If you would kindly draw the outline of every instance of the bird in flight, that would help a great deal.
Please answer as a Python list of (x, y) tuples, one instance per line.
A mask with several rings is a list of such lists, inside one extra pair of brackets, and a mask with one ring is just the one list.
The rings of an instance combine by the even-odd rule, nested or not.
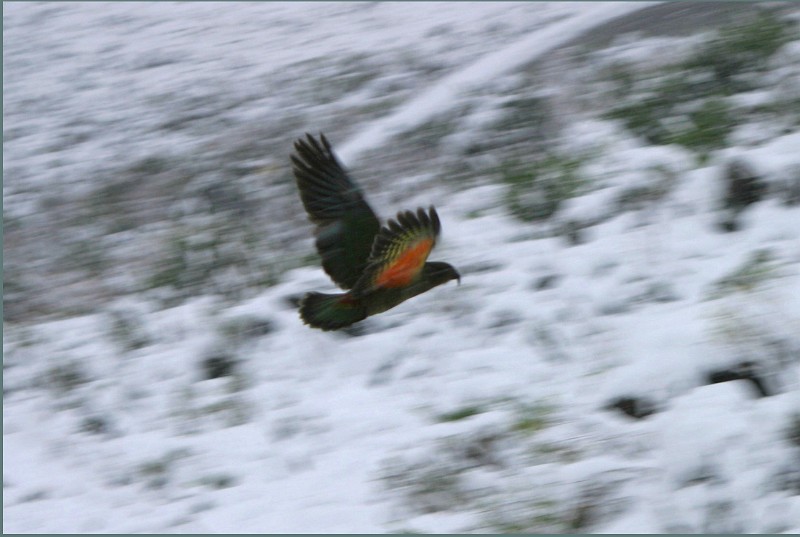
[(321, 257), (324, 270), (336, 284), (348, 292), (335, 294), (309, 292), (301, 299), (299, 313), (306, 325), (324, 330), (337, 330), (394, 307), (408, 299), (454, 279), (460, 283), (460, 275), (451, 264), (426, 261), (442, 228), (435, 207), (400, 212), (383, 226), (364, 198), (361, 190), (337, 159), (327, 138), (321, 133), (318, 140), (308, 134), (295, 142), (291, 160), (301, 199), (311, 222), (315, 225), (316, 249)]

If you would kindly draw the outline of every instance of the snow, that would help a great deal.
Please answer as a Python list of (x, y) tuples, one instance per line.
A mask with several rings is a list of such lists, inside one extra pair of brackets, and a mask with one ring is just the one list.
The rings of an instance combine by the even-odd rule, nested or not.
[[(230, 113), (232, 117), (251, 117), (264, 110), (297, 109), (307, 106), (301, 93), (288, 101), (264, 88), (304, 74), (307, 66), (316, 66), (317, 75), (334, 68), (330, 59), (345, 63), (365, 54), (395, 60), (412, 44), (447, 71), (482, 53), (486, 39), (510, 40), (532, 28), (580, 9), (548, 2), (534, 8), (514, 3), (477, 4), (465, 10), (452, 3), (405, 4), (401, 3), (250, 3), (233, 10), (214, 2), (197, 5), (176, 2), (149, 6), (104, 4), (101, 10), (88, 3), (71, 3), (65, 6), (8, 4), (4, 9), (4, 65), (16, 75), (4, 78), (5, 117), (15, 126), (4, 143), (4, 163), (27, 159), (23, 185), (18, 177), (4, 185), (4, 199), (32, 184), (80, 188), (95, 162), (149, 155), (155, 145), (165, 152), (201, 148), (196, 136), (186, 136), (185, 131), (161, 128), (169, 117), (175, 122), (188, 120), (192, 114)], [(449, 46), (454, 38), (460, 42), (458, 47)], [(410, 76), (400, 68), (397, 75)], [(93, 136), (100, 129), (104, 136)]]
[[(299, 267), (253, 298), (233, 303), (208, 295), (161, 309), (143, 297), (118, 298), (93, 314), (31, 324), (4, 323), (4, 533), (354, 533), (483, 531), (493, 515), (511, 528), (538, 515), (543, 522), (589, 507), (592, 531), (602, 533), (717, 532), (800, 532), (799, 446), (788, 443), (786, 430), (800, 408), (800, 235), (800, 209), (771, 198), (749, 207), (736, 234), (718, 231), (715, 184), (726, 150), (701, 167), (683, 147), (645, 147), (606, 122), (586, 120), (570, 126), (565, 143), (576, 151), (604, 149), (587, 169), (598, 188), (569, 201), (556, 218), (591, 220), (586, 240), (570, 246), (561, 236), (541, 236), (502, 210), (503, 185), (477, 185), (438, 197), (444, 235), (433, 256), (459, 267), (464, 282), (438, 288), (368, 321), (363, 335), (315, 332), (302, 324), (286, 297), (333, 286), (318, 267)], [(360, 156), (453, 105), (474, 88), (493, 83), (598, 25), (653, 3), (269, 3), (39, 4), (4, 4), (4, 66), (5, 129), (17, 131), (4, 144), (4, 170), (23, 170), (4, 183), (4, 207), (25, 216), (27, 195), (39, 186), (59, 192), (81, 187), (81, 174), (126, 152), (148, 156), (156, 149), (201, 148), (191, 133), (152, 131), (160, 111), (222, 91), (242, 95), (239, 118), (262, 118), (255, 109), (285, 104), (284, 95), (263, 95), (265, 84), (301, 63), (369, 53), (386, 60), (384, 76), (415, 76), (394, 63), (405, 48), (438, 61), (442, 68), (392, 111), (356, 128), (336, 152), (356, 170)], [(784, 180), (800, 163), (800, 135), (788, 133), (735, 149), (771, 180)], [(763, 247), (776, 259), (772, 276), (750, 289), (711, 299), (711, 289)], [(759, 362), (775, 395), (759, 398), (746, 380), (706, 385), (707, 373), (747, 360)], [(658, 168), (676, 181), (660, 200), (617, 215), (608, 209), (625, 188), (659, 185)], [(606, 408), (615, 397), (636, 397), (653, 403), (657, 413), (638, 421)], [(41, 151), (75, 128), (74, 120), (105, 133), (44, 157)], [(233, 356), (237, 363), (233, 376), (205, 379), (202, 362), (214, 356)], [(225, 327), (244, 318), (270, 321), (263, 335), (230, 336)], [(624, 40), (618, 56), (633, 61), (672, 42), (656, 39), (649, 48)], [(114, 329), (111, 312), (130, 316), (141, 346)], [(442, 417), (470, 406), (476, 415), (449, 420)]]
[(339, 152), (345, 160), (352, 161), (363, 151), (378, 146), (392, 136), (405, 131), (449, 107), (457, 100), (460, 93), (464, 93), (497, 77), (514, 68), (530, 62), (587, 31), (606, 22), (657, 3), (649, 2), (638, 4), (605, 2), (601, 5), (586, 3), (581, 6), (575, 5), (575, 15), (560, 21), (551, 23), (541, 30), (530, 34), (495, 52), (483, 55), (479, 60), (462, 68), (438, 82), (417, 97), (411, 100), (396, 112), (364, 130), (356, 137), (343, 145)]

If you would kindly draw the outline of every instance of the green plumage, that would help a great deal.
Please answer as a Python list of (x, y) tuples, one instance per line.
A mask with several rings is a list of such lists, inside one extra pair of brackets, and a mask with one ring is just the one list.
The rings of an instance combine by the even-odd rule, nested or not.
[[(392, 308), (410, 298), (453, 279), (460, 279), (458, 272), (448, 263), (424, 262), (440, 231), (440, 222), (435, 209), (400, 212), (382, 228), (376, 215), (364, 199), (362, 192), (338, 161), (326, 137), (320, 133), (319, 141), (307, 133), (306, 139), (296, 140), (291, 160), (301, 199), (310, 219), (315, 225), (316, 247), (322, 259), (323, 268), (336, 284), (351, 292), (338, 294), (307, 293), (301, 301), (300, 316), (307, 325), (324, 330), (336, 330)], [(380, 277), (386, 269), (399, 272), (393, 281), (390, 277), (382, 286)], [(395, 285), (394, 281), (402, 281), (403, 285)]]
[(345, 294), (327, 294), (315, 292), (309, 292), (303, 298), (300, 305), (300, 314), (306, 323), (323, 330), (335, 330), (365, 319), (368, 315), (365, 307), (356, 303), (347, 303)]
[(336, 158), (326, 137), (321, 134), (319, 143), (309, 134), (306, 140), (301, 139), (295, 142), (296, 155), (292, 155), (291, 159), (302, 202), (311, 220), (316, 226), (316, 247), (321, 257), (324, 270), (342, 289), (350, 289), (363, 272), (372, 247), (374, 238), (380, 228), (380, 221), (365, 200), (359, 188), (350, 178)]

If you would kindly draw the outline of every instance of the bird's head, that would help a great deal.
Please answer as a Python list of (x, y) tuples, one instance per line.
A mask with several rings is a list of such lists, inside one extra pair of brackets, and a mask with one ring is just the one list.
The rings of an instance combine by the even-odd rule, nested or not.
[(452, 265), (442, 262), (427, 262), (424, 267), (424, 278), (434, 284), (434, 286), (440, 285), (454, 279), (455, 279), (460, 286), (460, 275)]

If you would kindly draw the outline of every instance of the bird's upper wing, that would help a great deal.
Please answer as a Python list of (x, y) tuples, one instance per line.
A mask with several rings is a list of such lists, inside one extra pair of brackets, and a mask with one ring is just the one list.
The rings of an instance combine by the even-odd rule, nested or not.
[(375, 237), (380, 228), (379, 220), (364, 198), (360, 189), (336, 158), (326, 137), (320, 133), (319, 142), (308, 133), (306, 139), (298, 139), (294, 145), (296, 154), (290, 155), (301, 199), (310, 219), (316, 226), (316, 247), (321, 257), (324, 270), (341, 288), (348, 289), (354, 285), (365, 269)]
[(367, 266), (362, 276), (355, 285), (352, 291), (356, 296), (379, 288), (394, 288), (408, 286), (420, 273), (429, 254), (435, 245), (441, 227), (439, 218), (434, 207), (431, 206), (427, 212), (420, 207), (416, 212), (406, 211), (398, 213), (395, 220), (389, 220), (376, 236)]

